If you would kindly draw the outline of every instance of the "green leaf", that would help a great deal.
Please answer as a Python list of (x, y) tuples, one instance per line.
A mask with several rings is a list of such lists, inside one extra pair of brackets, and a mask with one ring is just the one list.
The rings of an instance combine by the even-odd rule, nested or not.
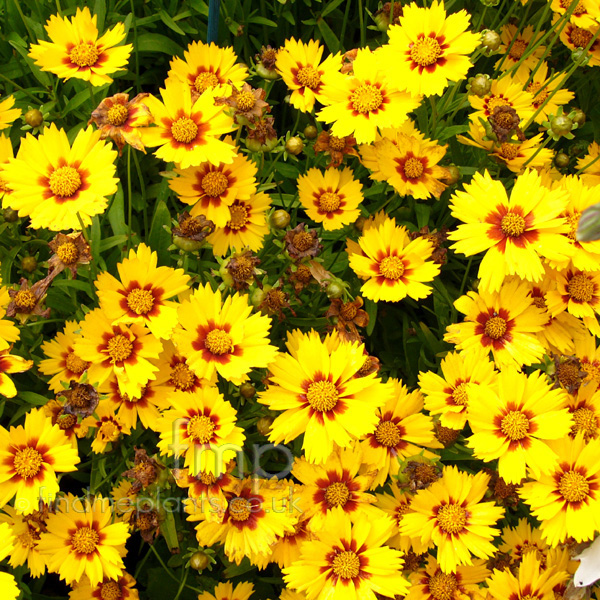
[(317, 21), (317, 25), (322, 36), (331, 53), (335, 53), (339, 51), (340, 47), (340, 43), (337, 37), (327, 23), (320, 17)]
[(158, 14), (165, 25), (177, 33), (181, 35), (185, 35), (185, 33), (169, 15), (165, 10), (161, 10)]
[(104, 31), (104, 24), (106, 12), (106, 0), (95, 0), (93, 12), (97, 17), (97, 26), (99, 31)]
[(369, 322), (367, 326), (366, 331), (367, 335), (371, 335), (374, 329), (376, 323), (377, 311), (377, 303), (365, 298), (365, 309), (369, 317)]
[(431, 207), (425, 204), (417, 203), (415, 205), (415, 211), (417, 219), (417, 225), (419, 229), (420, 229), (428, 225), (431, 211)]
[(171, 235), (169, 231), (165, 230), (165, 226), (169, 227), (171, 221), (171, 217), (166, 203), (162, 200), (157, 203), (155, 212), (153, 217), (148, 240), (150, 247), (158, 253), (159, 263), (168, 264), (169, 258), (168, 248), (171, 243)]
[(23, 400), (27, 403), (32, 405), (41, 406), (45, 405), (48, 401), (48, 398), (36, 393), (27, 391), (21, 391), (18, 393), (18, 397)]
[(121, 245), (126, 244), (128, 237), (127, 235), (117, 235), (101, 240), (100, 245), (100, 254), (111, 248)]
[(181, 46), (164, 35), (152, 33), (146, 33), (138, 37), (137, 48), (138, 52), (161, 52), (170, 55), (180, 55), (184, 52)]
[(277, 27), (277, 23), (271, 20), (264, 17), (256, 16), (254, 16), (249, 19), (249, 23), (254, 23), (271, 27)]
[(108, 219), (114, 234), (117, 235), (126, 235), (128, 232), (128, 228), (125, 221), (124, 200), (124, 194), (122, 185), (120, 183), (108, 213)]
[(344, 0), (331, 0), (323, 10), (321, 14), (322, 18), (334, 11)]

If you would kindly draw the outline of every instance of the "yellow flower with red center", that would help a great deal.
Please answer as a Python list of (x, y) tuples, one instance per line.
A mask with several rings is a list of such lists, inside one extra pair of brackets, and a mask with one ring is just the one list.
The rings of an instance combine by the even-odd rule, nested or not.
[(480, 45), (480, 35), (468, 31), (470, 16), (464, 9), (447, 16), (443, 3), (435, 0), (430, 7), (423, 8), (414, 3), (403, 5), (399, 25), (393, 25), (388, 29), (389, 42), (382, 54), (392, 81), (400, 89), (405, 89), (414, 94), (434, 95), (441, 94), (451, 81), (459, 81), (465, 78), (472, 64), (468, 56)]
[(365, 228), (358, 242), (361, 254), (354, 252), (349, 253), (349, 265), (359, 277), (368, 280), (361, 286), (361, 295), (374, 301), (399, 301), (408, 296), (416, 300), (424, 298), (431, 294), (432, 288), (424, 283), (433, 280), (440, 270), (440, 266), (429, 260), (433, 252), (433, 245), (424, 236), (411, 241), (405, 227), (396, 226), (395, 219), (386, 218), (378, 227)]
[(596, 337), (587, 330), (583, 334), (575, 337), (574, 345), (575, 347), (573, 354), (578, 360), (581, 366), (581, 370), (587, 373), (584, 382), (589, 382), (594, 389), (600, 387), (600, 346), (596, 346)]
[(499, 367), (512, 366), (519, 368), (538, 362), (544, 354), (544, 348), (537, 340), (535, 334), (542, 330), (547, 320), (546, 316), (533, 302), (526, 283), (514, 278), (504, 283), (499, 292), (490, 293), (483, 291), (479, 294), (471, 291), (457, 299), (453, 306), (466, 317), (463, 322), (449, 325), (443, 340), (455, 344), (458, 350), (468, 352), (483, 350), (487, 353), (492, 352), (494, 360)]
[(38, 366), (40, 372), (48, 376), (53, 375), (48, 384), (53, 393), (65, 390), (61, 382), (67, 383), (71, 381), (80, 382), (89, 365), (87, 361), (82, 360), (74, 351), (74, 342), (82, 336), (78, 332), (80, 328), (79, 323), (75, 321), (66, 321), (64, 329), (56, 334), (54, 339), (44, 342), (41, 347), (43, 352), (48, 358), (41, 361)]
[(427, 554), (427, 562), (425, 566), (410, 574), (411, 586), (404, 600), (461, 600), (466, 597), (473, 598), (479, 590), (479, 586), (491, 573), (482, 559), (475, 560), (471, 566), (458, 566), (453, 574), (443, 572), (435, 558)]
[(196, 536), (200, 546), (210, 546), (216, 543), (223, 544), (225, 554), (229, 560), (239, 565), (245, 556), (252, 561), (263, 559), (270, 556), (272, 546), (278, 538), (294, 531), (294, 526), (301, 514), (286, 504), (289, 499), (289, 489), (285, 482), (271, 482), (252, 477), (239, 481), (229, 487), (225, 493), (227, 506), (221, 521), (206, 520), (205, 516), (198, 508), (198, 502), (189, 502), (185, 510), (192, 513), (190, 520), (202, 519), (196, 526)]
[(29, 56), (44, 71), (48, 71), (66, 80), (73, 78), (83, 79), (95, 86), (100, 86), (113, 81), (109, 75), (126, 66), (133, 46), (129, 44), (118, 46), (126, 37), (124, 23), (118, 23), (100, 38), (97, 26), (97, 15), (92, 16), (88, 7), (78, 8), (76, 14), (70, 20), (56, 15), (52, 15), (44, 27), (51, 41), (40, 40), (38, 44), (33, 44), (30, 49)]
[(341, 511), (334, 511), (327, 517), (324, 528), (318, 533), (318, 539), (305, 542), (302, 546), (300, 559), (282, 571), (284, 580), (289, 587), (305, 593), (307, 600), (325, 600), (329, 598), (344, 598), (344, 600), (359, 600), (365, 598), (374, 598), (374, 591), (384, 597), (395, 598), (397, 594), (406, 594), (408, 587), (407, 581), (402, 576), (403, 561), (401, 552), (384, 545), (389, 537), (393, 524), (392, 520), (386, 516), (371, 520), (363, 519), (354, 523)]
[(81, 580), (75, 583), (69, 595), (69, 600), (139, 600), (139, 596), (138, 592), (134, 587), (137, 581), (128, 573), (123, 570), (123, 574), (117, 578), (105, 578), (100, 582), (95, 585), (91, 585), (88, 577), (84, 575)]
[(221, 48), (214, 43), (207, 44), (200, 41), (190, 42), (184, 53), (184, 59), (176, 57), (171, 61), (167, 79), (177, 79), (188, 84), (191, 91), (196, 95), (200, 95), (209, 90), (218, 96), (229, 96), (232, 92), (231, 88), (232, 84), (237, 89), (241, 88), (248, 76), (246, 65), (236, 63), (237, 57), (232, 47)]
[(454, 573), (459, 565), (473, 565), (472, 555), (484, 559), (494, 555), (497, 551), (491, 540), (500, 533), (494, 526), (504, 514), (504, 509), (491, 502), (481, 502), (486, 492), (490, 477), (482, 472), (472, 475), (460, 471), (455, 467), (444, 467), (442, 478), (416, 493), (411, 504), (411, 511), (405, 515), (400, 526), (401, 534), (420, 539), (422, 543), (429, 544), (432, 540), (437, 548), (437, 560), (443, 573)]
[(254, 313), (248, 303), (248, 297), (237, 293), (222, 300), (221, 291), (214, 292), (208, 283), (203, 287), (196, 289), (189, 299), (181, 303), (178, 311), (180, 326), (174, 330), (173, 338), (179, 350), (186, 358), (188, 366), (202, 379), (211, 380), (217, 372), (225, 379), (238, 385), (247, 379), (247, 375), (252, 368), (265, 368), (275, 357), (277, 348), (269, 344), (270, 317)]
[(368, 433), (360, 443), (363, 454), (363, 460), (376, 474), (371, 485), (371, 490), (384, 484), (389, 476), (396, 477), (400, 471), (403, 459), (421, 454), (428, 458), (435, 458), (436, 456), (422, 447), (437, 448), (442, 446), (435, 440), (433, 422), (430, 416), (423, 414), (423, 397), (419, 390), (408, 393), (407, 389), (398, 379), (392, 378), (386, 383), (393, 388), (393, 396), (376, 413), (378, 420), (374, 431)]
[[(21, 595), (21, 591), (17, 585), (13, 575), (5, 572), (0, 572), (0, 589), (2, 590), (3, 596), (6, 600), (16, 600)], [(12, 533), (10, 528), (7, 523), (0, 523), (0, 560), (3, 560), (8, 557), (14, 548), (15, 537)]]
[(367, 48), (359, 49), (353, 64), (353, 75), (343, 75), (338, 72), (325, 76), (320, 101), (327, 105), (317, 115), (318, 119), (327, 123), (333, 123), (331, 133), (340, 139), (353, 134), (358, 144), (370, 143), (375, 140), (378, 128), (400, 126), (407, 118), (408, 113), (418, 106), (419, 98), (406, 92), (399, 91), (397, 87), (391, 84), (388, 79), (389, 69), (385, 68), (378, 55)]
[[(567, 401), (567, 407), (573, 419), (573, 425), (570, 434), (573, 437), (580, 433), (582, 433), (586, 442), (592, 439), (598, 438), (600, 434), (600, 390), (598, 390), (596, 382), (588, 382), (587, 384), (581, 385), (574, 395), (569, 395)], [(580, 362), (579, 366), (583, 371), (586, 367)]]
[(533, 103), (534, 99), (532, 94), (522, 89), (522, 82), (507, 75), (499, 79), (492, 80), (490, 92), (483, 97), (474, 94), (467, 97), (475, 112), (470, 115), (470, 119), (478, 124), (481, 117), (485, 123), (493, 113), (495, 108), (507, 106), (513, 108), (521, 120), (521, 124), (524, 124), (534, 113)]
[(593, 439), (586, 443), (583, 431), (574, 438), (567, 436), (563, 439), (552, 441), (551, 446), (558, 456), (558, 460), (553, 469), (531, 482), (525, 483), (519, 493), (524, 502), (530, 506), (532, 515), (540, 521), (543, 537), (552, 548), (571, 537), (578, 542), (592, 540), (600, 528), (600, 439)]
[(120, 392), (131, 397), (138, 397), (142, 389), (150, 379), (155, 379), (158, 368), (149, 360), (158, 358), (163, 345), (144, 327), (138, 323), (113, 325), (101, 309), (93, 309), (81, 323), (82, 337), (74, 342), (74, 350), (79, 357), (89, 362), (87, 373), (89, 383), (101, 385), (113, 374), (117, 379)]
[(531, 552), (525, 556), (516, 577), (510, 569), (501, 570), (496, 569), (487, 581), (489, 597), (498, 600), (505, 600), (509, 598), (517, 600), (525, 600), (529, 598), (536, 598), (540, 600), (553, 600), (555, 596), (553, 589), (556, 585), (568, 578), (568, 573), (549, 568), (543, 569), (535, 553)]
[(125, 324), (136, 323), (144, 325), (158, 338), (169, 338), (173, 329), (178, 323), (176, 302), (167, 300), (188, 289), (189, 276), (181, 269), (175, 269), (165, 266), (158, 266), (158, 255), (142, 242), (137, 250), (131, 249), (128, 257), (117, 265), (120, 281), (107, 272), (101, 273), (95, 283), (102, 311), (113, 324)]
[(570, 231), (566, 221), (561, 215), (567, 206), (568, 196), (563, 190), (550, 191), (541, 184), (540, 176), (532, 169), (517, 177), (509, 198), (502, 182), (492, 179), (487, 170), (483, 175), (476, 173), (471, 184), (465, 185), (465, 191), (458, 191), (452, 199), (451, 208), (453, 216), (464, 222), (448, 238), (457, 242), (451, 248), (468, 256), (486, 251), (479, 268), (480, 289), (492, 292), (498, 291), (507, 276), (515, 274), (529, 281), (539, 281), (545, 273), (542, 257), (566, 262), (573, 253), (570, 242), (563, 234)]
[(290, 104), (302, 112), (312, 112), (316, 99), (323, 104), (322, 93), (324, 76), (339, 72), (341, 65), (341, 54), (331, 55), (322, 61), (324, 47), (318, 41), (310, 40), (306, 44), (299, 40), (292, 38), (285, 41), (284, 47), (277, 52), (276, 67), (277, 71), (282, 77), (289, 90), (291, 91)]
[(360, 215), (359, 206), (363, 200), (362, 185), (358, 180), (354, 179), (352, 170), (347, 167), (341, 170), (330, 168), (323, 172), (317, 168), (313, 168), (298, 178), (298, 190), (300, 202), (304, 208), (308, 217), (314, 221), (322, 224), (325, 230), (335, 230), (354, 222)]
[(556, 289), (547, 291), (546, 298), (548, 310), (553, 318), (566, 310), (572, 315), (582, 319), (584, 323), (594, 335), (600, 336), (600, 327), (596, 315), (600, 313), (600, 270), (586, 271), (572, 268), (555, 273), (556, 281)]
[(526, 467), (536, 479), (543, 473), (547, 473), (556, 466), (557, 456), (548, 446), (547, 441), (567, 436), (573, 424), (566, 406), (566, 394), (561, 388), (553, 389), (541, 371), (536, 371), (528, 376), (512, 368), (506, 368), (499, 373), (496, 385), (480, 385), (473, 392), (473, 399), (468, 408), (469, 424), (473, 433), (467, 440), (467, 445), (472, 448), (476, 457), (487, 463), (498, 458), (498, 473), (507, 483), (518, 483), (527, 476)]
[(115, 142), (121, 156), (123, 147), (128, 144), (134, 148), (145, 153), (145, 148), (138, 128), (149, 125), (152, 121), (152, 116), (143, 101), (149, 95), (144, 92), (129, 100), (129, 94), (119, 93), (113, 96), (105, 98), (93, 112), (88, 123), (95, 123), (101, 132), (101, 139), (111, 138)]
[[(600, 16), (600, 7), (593, 3), (586, 0), (580, 0), (575, 7), (570, 16), (569, 21), (576, 26), (593, 30), (597, 24), (597, 20)], [(566, 0), (552, 0), (551, 4), (551, 8), (553, 12), (563, 15), (571, 8), (572, 1)]]
[(129, 537), (128, 524), (117, 521), (112, 523), (113, 515), (108, 498), (97, 495), (93, 500), (76, 498), (70, 494), (60, 499), (57, 512), (49, 515), (47, 522), (47, 532), (42, 533), (38, 546), (47, 561), (49, 571), (55, 572), (68, 583), (79, 582), (85, 574), (88, 578), (91, 586), (97, 586), (106, 578), (118, 580), (124, 569), (122, 557), (126, 554), (125, 543)]
[(340, 509), (346, 513), (353, 522), (363, 518), (368, 519), (376, 518), (382, 514), (372, 506), (376, 499), (372, 494), (367, 493), (373, 482), (375, 471), (366, 472), (362, 467), (363, 463), (362, 451), (356, 447), (335, 450), (324, 465), (313, 465), (303, 458), (295, 460), (292, 475), (303, 484), (300, 501), (305, 516), (309, 519), (308, 528), (316, 533), (323, 527), (326, 517), (331, 511)]
[(13, 381), (8, 376), (8, 374), (25, 372), (33, 366), (33, 361), (25, 359), (16, 355), (12, 355), (7, 351), (0, 351), (0, 395), (4, 396), (8, 398), (12, 398), (16, 396), (17, 390)]
[(584, 49), (592, 42), (586, 56), (590, 60), (586, 65), (593, 66), (600, 66), (600, 40), (596, 38), (592, 43), (594, 35), (593, 31), (596, 27), (596, 23), (590, 28), (580, 26), (570, 22), (560, 29), (560, 41), (572, 51), (575, 51), (580, 48)]
[(263, 246), (263, 240), (269, 231), (266, 221), (266, 211), (271, 207), (271, 197), (262, 192), (258, 192), (246, 200), (236, 199), (229, 207), (229, 219), (223, 228), (218, 228), (207, 237), (207, 242), (213, 246), (213, 251), (216, 256), (224, 256), (230, 249), (239, 252), (247, 248), (254, 252), (259, 251)]
[(107, 198), (116, 192), (118, 179), (114, 177), (116, 169), (114, 162), (117, 154), (106, 142), (100, 140), (101, 132), (93, 130), (92, 126), (80, 131), (71, 146), (66, 131), (52, 125), (36, 138), (29, 133), (22, 141), (16, 158), (3, 167), (2, 177), (13, 192), (3, 198), (4, 205), (17, 210), (20, 216), (31, 217), (31, 226), (35, 228), (47, 228), (55, 231), (67, 229), (81, 229), (81, 224), (90, 225), (93, 216), (103, 213), (107, 206)]
[(241, 451), (245, 438), (243, 430), (236, 425), (237, 412), (229, 402), (225, 400), (216, 387), (207, 386), (194, 393), (174, 392), (169, 397), (170, 409), (166, 410), (155, 426), (161, 437), (158, 447), (162, 454), (168, 454), (176, 457), (185, 456), (184, 467), (189, 469), (190, 474), (208, 473), (218, 476), (224, 472), (229, 461), (235, 459), (237, 451)]
[(158, 360), (159, 371), (156, 380), (169, 389), (169, 393), (177, 390), (190, 393), (194, 392), (201, 388), (203, 385), (216, 383), (216, 373), (212, 381), (202, 380), (192, 371), (187, 363), (186, 358), (178, 352), (174, 344), (170, 341), (165, 341), (163, 351)]
[[(18, 108), (13, 108), (16, 99), (11, 95), (0, 102), (0, 130), (3, 130), (7, 128), (20, 116), (22, 111)], [(4, 140), (8, 139), (3, 135), (1, 136)]]
[(328, 460), (334, 448), (334, 443), (343, 448), (350, 446), (354, 441), (374, 431), (379, 418), (375, 411), (392, 397), (392, 387), (383, 383), (372, 373), (360, 378), (355, 377), (364, 364), (364, 344), (341, 342), (334, 348), (329, 348), (320, 339), (316, 331), (297, 338), (295, 350), (288, 342), (289, 354), (280, 354), (269, 367), (272, 374), (269, 387), (259, 394), (258, 401), (273, 410), (284, 411), (273, 422), (269, 440), (274, 443), (288, 442), (304, 434), (303, 447), (306, 459), (312, 463), (322, 464)]
[(8, 524), (12, 533), (15, 537), (15, 546), (11, 552), (8, 563), (13, 569), (26, 563), (31, 577), (39, 577), (46, 572), (46, 563), (39, 551), (38, 546), (40, 535), (45, 529), (45, 524), (48, 514), (48, 508), (45, 504), (40, 510), (37, 506), (35, 511), (26, 515), (16, 510), (11, 505), (5, 505), (0, 514), (0, 523)]
[(217, 584), (212, 595), (210, 592), (204, 592), (198, 595), (198, 600), (248, 600), (254, 591), (254, 584), (247, 582), (238, 583), (235, 588), (231, 582), (228, 581)]
[(534, 29), (533, 25), (528, 25), (522, 28), (514, 24), (508, 23), (502, 27), (500, 32), (501, 44), (498, 51), (503, 54), (496, 63), (495, 68), (504, 71), (511, 69), (519, 63), (519, 66), (514, 74), (515, 78), (520, 79), (527, 78), (533, 67), (537, 65), (545, 51), (546, 47), (542, 45), (538, 45), (524, 60), (523, 57), (526, 51), (543, 37), (544, 31), (539, 31), (534, 38)]
[(471, 353), (464, 353), (450, 352), (445, 356), (440, 365), (442, 376), (430, 371), (419, 373), (419, 387), (425, 399), (424, 404), (426, 410), (433, 415), (439, 414), (442, 426), (457, 430), (461, 430), (466, 425), (469, 402), (473, 397), (473, 388), (483, 385), (490, 385), (496, 381), (497, 375), (493, 365), (482, 351), (475, 351)]
[(176, 162), (181, 169), (207, 162), (217, 165), (221, 163), (231, 163), (235, 155), (235, 147), (219, 138), (233, 129), (233, 119), (225, 111), (223, 105), (215, 105), (213, 92), (206, 92), (193, 101), (190, 87), (178, 79), (165, 80), (165, 87), (160, 89), (162, 102), (152, 95), (144, 101), (155, 119), (155, 127), (140, 128), (143, 143), (150, 147), (159, 146), (154, 155), (167, 162)]
[(6, 429), (0, 426), (0, 482), (2, 489), (0, 496), (0, 507), (4, 506), (12, 497), (16, 496), (14, 505), (21, 513), (28, 514), (38, 509), (39, 501), (51, 502), (59, 490), (56, 473), (75, 471), (80, 460), (68, 437), (39, 410), (33, 410), (26, 414), (24, 425)]
[(169, 186), (177, 195), (180, 201), (192, 206), (190, 213), (192, 217), (203, 215), (214, 223), (216, 227), (225, 227), (231, 218), (229, 207), (233, 204), (236, 199), (247, 201), (257, 192), (257, 183), (256, 178), (257, 168), (254, 162), (238, 152), (231, 138), (227, 137), (224, 142), (231, 144), (235, 149), (236, 154), (232, 162), (215, 164), (204, 162), (199, 165), (185, 169), (174, 169), (179, 176), (169, 180)]
[(596, 142), (592, 142), (587, 149), (587, 153), (583, 156), (578, 158), (576, 164), (576, 169), (581, 172), (581, 179), (583, 180), (584, 184), (590, 187), (600, 184), (600, 145)]
[(426, 199), (432, 196), (438, 199), (447, 186), (439, 180), (450, 177), (448, 170), (436, 164), (445, 156), (446, 147), (411, 136), (399, 135), (396, 144), (383, 141), (377, 145), (376, 155), (379, 163), (380, 176), (390, 184), (402, 196), (412, 196), (417, 199)]
[(81, 424), (85, 427), (94, 428), (94, 438), (91, 445), (92, 451), (97, 454), (106, 453), (108, 445), (108, 450), (112, 449), (112, 445), (119, 441), (122, 435), (129, 435), (131, 432), (131, 427), (123, 421), (120, 415), (115, 415), (113, 403), (107, 399), (102, 399), (96, 408), (94, 414), (84, 419)]

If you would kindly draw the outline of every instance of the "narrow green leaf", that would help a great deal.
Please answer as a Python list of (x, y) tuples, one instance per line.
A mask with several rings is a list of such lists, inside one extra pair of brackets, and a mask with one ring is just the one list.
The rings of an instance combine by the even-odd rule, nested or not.
[(376, 323), (377, 311), (377, 303), (365, 298), (365, 309), (369, 317), (369, 322), (367, 326), (366, 331), (367, 335), (371, 335), (374, 329)]
[(181, 35), (185, 35), (185, 33), (169, 15), (165, 10), (161, 10), (158, 14), (159, 14), (162, 21), (167, 27), (171, 29), (177, 33)]
[(339, 51), (340, 47), (340, 43), (337, 37), (327, 23), (320, 17), (317, 21), (317, 25), (322, 36), (330, 52), (335, 53)]
[(161, 52), (170, 55), (180, 55), (184, 52), (181, 46), (164, 35), (152, 33), (146, 33), (139, 36), (137, 48), (138, 52)]
[(148, 240), (150, 247), (158, 253), (159, 263), (166, 264), (169, 262), (169, 254), (167, 249), (171, 242), (171, 235), (163, 226), (170, 226), (171, 217), (166, 203), (162, 200), (157, 203), (155, 212), (153, 217)]
[(111, 206), (108, 212), (108, 219), (114, 234), (117, 236), (120, 235), (126, 235), (128, 232), (128, 228), (125, 221), (124, 200), (124, 192), (121, 184), (120, 183), (118, 189), (115, 195)]
[(331, 0), (323, 10), (321, 14), (322, 18), (334, 11), (344, 0)]

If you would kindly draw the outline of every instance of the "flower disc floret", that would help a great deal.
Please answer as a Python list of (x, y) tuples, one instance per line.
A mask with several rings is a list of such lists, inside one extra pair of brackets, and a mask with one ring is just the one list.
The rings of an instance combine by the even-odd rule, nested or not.
[(96, 64), (99, 56), (98, 50), (95, 44), (94, 44), (84, 42), (77, 45), (70, 51), (69, 56), (71, 62), (79, 67), (90, 67)]
[(567, 286), (567, 290), (572, 299), (579, 302), (590, 302), (594, 296), (594, 283), (588, 276), (583, 273), (578, 273), (571, 278)]
[(188, 423), (187, 428), (188, 435), (196, 442), (202, 444), (208, 443), (212, 439), (215, 429), (215, 425), (211, 419), (204, 415), (194, 415)]
[(225, 174), (218, 170), (208, 172), (202, 179), (201, 185), (206, 195), (213, 197), (219, 197), (226, 191), (229, 185), (229, 179)]
[(356, 553), (352, 551), (339, 552), (333, 559), (332, 564), (332, 570), (337, 576), (343, 579), (352, 579), (358, 576), (360, 572), (360, 559)]
[(326, 488), (325, 495), (325, 500), (330, 508), (339, 506), (342, 507), (346, 505), (350, 496), (350, 492), (347, 486), (344, 482), (333, 482)]
[(226, 332), (219, 329), (214, 329), (208, 333), (205, 340), (205, 347), (213, 354), (220, 356), (231, 352), (233, 348), (232, 337)]
[(36, 476), (39, 472), (43, 463), (43, 457), (35, 448), (27, 447), (17, 451), (14, 457), (13, 466), (18, 475), (24, 479), (28, 479)]
[(321, 79), (319, 73), (315, 68), (310, 66), (306, 66), (299, 69), (299, 70), (296, 76), (298, 83), (302, 86), (307, 87), (313, 90), (318, 88), (321, 82)]
[(55, 196), (62, 198), (70, 198), (78, 191), (82, 183), (79, 172), (74, 168), (70, 166), (63, 166), (53, 171), (49, 178), (49, 185), (50, 189)]
[(524, 218), (520, 215), (513, 212), (508, 212), (501, 220), (501, 230), (506, 236), (513, 237), (518, 237), (525, 231), (526, 223)]
[(363, 83), (356, 88), (352, 93), (350, 97), (350, 101), (354, 110), (358, 113), (363, 114), (367, 114), (378, 110), (383, 103), (383, 96), (378, 87), (367, 83)]
[(337, 210), (340, 206), (341, 201), (339, 195), (333, 192), (324, 192), (319, 198), (319, 207), (322, 211), (327, 212), (332, 212)]
[(220, 84), (218, 77), (212, 72), (207, 71), (201, 73), (197, 75), (194, 81), (194, 87), (198, 93), (202, 93), (208, 89), (214, 88)]
[(501, 431), (510, 439), (514, 441), (519, 441), (526, 437), (530, 428), (529, 420), (525, 414), (520, 411), (509, 411), (502, 420), (501, 425)]
[(144, 315), (150, 312), (154, 307), (155, 301), (154, 296), (151, 291), (146, 289), (134, 288), (127, 296), (127, 304), (130, 309), (138, 315)]
[(71, 545), (76, 552), (80, 554), (90, 554), (96, 551), (97, 546), (100, 540), (99, 534), (92, 528), (85, 526), (83, 527), (79, 527), (72, 535), (70, 539)]
[(405, 269), (403, 261), (398, 256), (389, 256), (384, 258), (379, 264), (379, 270), (381, 275), (387, 279), (394, 280), (399, 280), (404, 273)]
[(456, 534), (462, 531), (465, 527), (467, 523), (467, 512), (465, 508), (457, 504), (447, 504), (440, 507), (437, 514), (437, 520), (438, 524), (443, 531), (450, 534)]
[(171, 132), (174, 139), (179, 143), (188, 144), (196, 139), (198, 132), (198, 126), (193, 120), (187, 117), (179, 117), (171, 126)]
[(421, 37), (414, 43), (410, 49), (410, 55), (414, 62), (421, 66), (429, 66), (435, 64), (442, 54), (442, 50), (439, 43), (435, 37)]
[(250, 517), (252, 513), (252, 505), (250, 501), (245, 498), (237, 497), (231, 500), (229, 504), (229, 510), (230, 518), (238, 522), (242, 522), (247, 521)]
[(107, 351), (110, 357), (113, 362), (121, 362), (130, 357), (133, 351), (133, 344), (128, 338), (121, 334), (117, 334), (108, 341), (107, 347)]
[(122, 126), (126, 121), (129, 115), (129, 111), (127, 107), (120, 103), (114, 103), (110, 108), (107, 113), (106, 119), (108, 123), (116, 127)]
[(589, 484), (584, 476), (574, 470), (570, 470), (563, 474), (560, 479), (558, 487), (558, 490), (566, 501), (572, 503), (577, 503), (583, 501), (589, 494)]
[(306, 396), (309, 403), (314, 410), (320, 412), (326, 412), (334, 409), (337, 404), (339, 396), (336, 386), (332, 382), (326, 381), (318, 381), (310, 384), (307, 391)]
[(375, 437), (377, 441), (384, 446), (392, 448), (398, 445), (401, 440), (401, 435), (397, 425), (394, 422), (385, 420), (380, 422), (375, 431)]

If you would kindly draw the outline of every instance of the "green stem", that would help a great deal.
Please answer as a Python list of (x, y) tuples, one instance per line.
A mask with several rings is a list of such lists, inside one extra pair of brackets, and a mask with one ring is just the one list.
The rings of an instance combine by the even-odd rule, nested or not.
[[(15, 88), (26, 95), (37, 103), (41, 102), (37, 98), (31, 93), (26, 89), (17, 84), (12, 80), (5, 76), (4, 74), (0, 73), (0, 78), (8, 83)], [(49, 92), (45, 91), (39, 92), (49, 95)]]
[(599, 155), (586, 164), (578, 170), (576, 171), (575, 175), (578, 175), (584, 171), (589, 167), (594, 164), (599, 160), (600, 160), (600, 155)]
[(174, 598), (174, 600), (178, 600), (181, 594), (186, 586), (186, 583), (189, 572), (190, 571), (186, 569), (184, 572), (184, 575), (180, 583), (177, 593)]
[[(527, 19), (530, 9), (532, 3), (528, 2), (526, 9), (525, 14), (513, 36), (498, 66), (494, 72), (494, 77), (501, 70), (504, 63), (509, 55), (512, 48), (517, 40), (519, 35), (522, 30), (521, 25), (525, 25), (527, 23)], [(518, 65), (523, 60), (523, 56), (517, 63)], [(533, 36), (532, 39), (536, 39)], [(507, 72), (511, 70), (509, 68)]]
[(137, 25), (135, 11), (134, 0), (130, 0), (131, 13), (133, 17), (132, 21), (133, 21), (134, 44), (135, 60), (135, 67), (136, 87), (137, 93), (140, 93), (141, 89), (140, 85), (139, 70), (138, 40)]
[(90, 95), (91, 107), (91, 111), (95, 110), (97, 106), (95, 102), (95, 98), (94, 93), (93, 86), (90, 81), (88, 83)]
[(360, 27), (360, 33), (361, 47), (366, 47), (366, 30), (364, 24), (364, 17), (363, 0), (358, 0), (359, 23)]
[(132, 185), (131, 174), (131, 147), (129, 144), (127, 147), (127, 178), (128, 200), (128, 239), (127, 244), (128, 250), (132, 248), (133, 228), (133, 224), (132, 220), (133, 210)]
[(19, 0), (13, 0), (13, 2), (21, 18), (26, 29), (29, 37), (32, 42), (37, 40), (37, 36), (35, 36), (31, 30), (28, 25), (24, 14), (21, 8)]
[(148, 233), (148, 216), (147, 211), (146, 192), (146, 188), (143, 176), (141, 170), (137, 153), (132, 151), (137, 174), (141, 192), (142, 197), (142, 201), (144, 209), (143, 211), (144, 229), (145, 232)]

